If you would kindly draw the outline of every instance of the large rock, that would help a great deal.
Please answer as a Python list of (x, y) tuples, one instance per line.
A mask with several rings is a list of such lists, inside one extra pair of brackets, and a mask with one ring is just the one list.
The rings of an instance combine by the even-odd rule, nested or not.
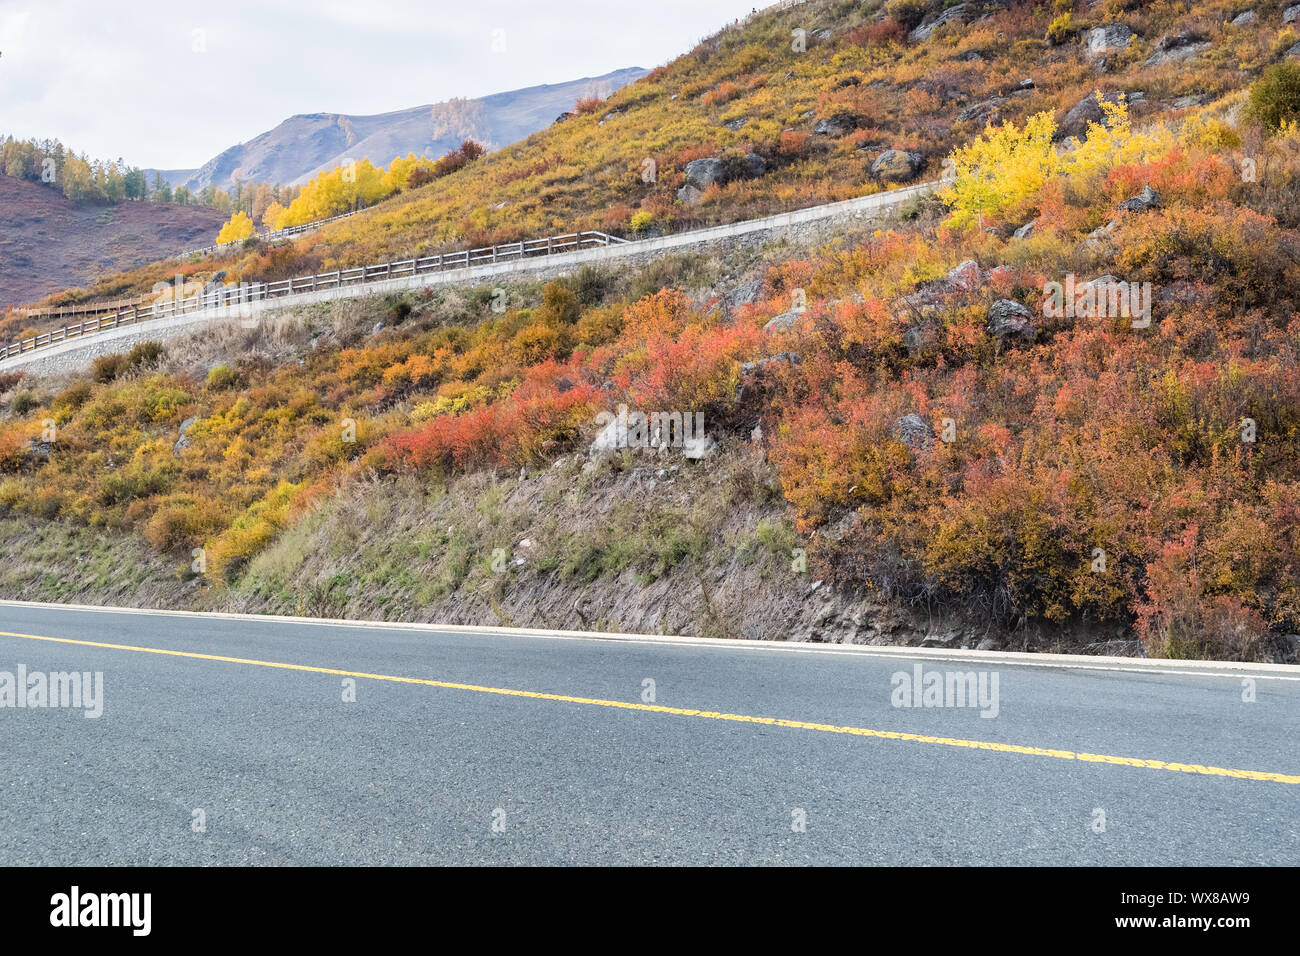
[(716, 184), (721, 185), (725, 184), (725, 165), (722, 159), (717, 157), (711, 157), (693, 160), (688, 163), (685, 170), (685, 184), (702, 192), (711, 185)]
[(1012, 337), (1031, 339), (1037, 334), (1033, 322), (1033, 315), (1027, 307), (1013, 300), (1001, 299), (993, 304), (988, 313), (988, 331), (1000, 340)]
[(929, 448), (933, 439), (933, 431), (931, 425), (918, 414), (911, 413), (904, 416), (897, 421), (895, 427), (895, 434), (900, 442), (913, 451), (922, 451)]
[(678, 192), (678, 198), (688, 203), (697, 203), (709, 186), (714, 185), (723, 186), (734, 179), (753, 178), (763, 175), (766, 171), (765, 161), (758, 154), (749, 153), (739, 156), (731, 156), (725, 159), (718, 157), (710, 157), (694, 160), (687, 164), (685, 172), (685, 184)]
[(198, 419), (194, 416), (183, 421), (179, 428), (179, 436), (173, 447), (173, 453), (178, 454), (184, 449), (190, 447), (192, 441), (187, 437), (187, 433), (190, 428)]
[(1089, 94), (1068, 110), (1055, 135), (1056, 139), (1063, 140), (1071, 136), (1082, 138), (1087, 132), (1089, 125), (1093, 123), (1105, 123), (1107, 118), (1101, 103), (1118, 103), (1125, 99), (1125, 94), (1118, 92), (1102, 93), (1100, 101), (1095, 92)]
[(1034, 219), (1015, 229), (1012, 234), (1014, 238), (1020, 239), (1029, 238), (1033, 234), (1038, 219)]
[(1097, 57), (1127, 49), (1136, 35), (1132, 29), (1121, 23), (1112, 23), (1090, 29), (1084, 38), (1085, 54), (1090, 57)]
[(799, 309), (793, 309), (773, 317), (764, 327), (764, 331), (770, 334), (776, 332), (782, 332), (790, 330), (804, 313)]
[(1300, 20), (1300, 4), (1296, 4), (1288, 7), (1284, 10), (1282, 20), (1284, 24), (1294, 23)]
[(757, 300), (762, 288), (762, 279), (755, 279), (741, 284), (735, 287), (722, 296), (721, 303), (726, 312), (733, 312), (742, 305), (752, 304)]
[(1239, 14), (1230, 21), (1231, 25), (1236, 26), (1244, 26), (1252, 24), (1256, 18), (1256, 11), (1252, 10), (1248, 10)]
[(1119, 206), (1121, 210), (1132, 212), (1144, 212), (1156, 208), (1160, 208), (1162, 204), (1160, 196), (1150, 185), (1143, 187), (1140, 194), (1125, 201)]
[(924, 21), (910, 32), (909, 37), (913, 42), (922, 42), (928, 39), (934, 31), (948, 24), (954, 23), (965, 24), (969, 20), (971, 13), (969, 3), (959, 3), (943, 11), (938, 17), (928, 21)]
[(849, 111), (839, 111), (818, 121), (812, 130), (815, 135), (842, 136), (858, 128), (861, 123), (861, 117)]
[(949, 271), (946, 276), (947, 280), (956, 291), (972, 291), (980, 286), (984, 277), (976, 260), (970, 259), (960, 263)]
[(958, 114), (958, 120), (962, 122), (978, 121), (985, 123), (997, 113), (1004, 100), (999, 96), (995, 96), (986, 100), (977, 103), (963, 109)]
[(871, 173), (883, 181), (900, 181), (910, 179), (916, 176), (921, 169), (922, 159), (918, 153), (895, 149), (891, 149), (883, 153), (876, 159), (871, 168)]
[(1171, 62), (1181, 62), (1192, 58), (1209, 49), (1212, 44), (1202, 35), (1193, 31), (1184, 29), (1178, 33), (1164, 36), (1156, 45), (1156, 52), (1145, 62), (1145, 66), (1156, 66)]

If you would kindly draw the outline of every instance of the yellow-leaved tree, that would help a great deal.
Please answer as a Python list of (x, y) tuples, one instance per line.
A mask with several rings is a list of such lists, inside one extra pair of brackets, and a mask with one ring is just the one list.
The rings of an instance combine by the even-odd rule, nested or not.
[(224, 225), (218, 234), (217, 239), (218, 244), (238, 241), (252, 237), (255, 231), (252, 219), (241, 210), (232, 215), (231, 219)]
[(955, 178), (939, 191), (939, 197), (952, 209), (951, 226), (962, 228), (987, 216), (996, 216), (1036, 193), (1059, 168), (1059, 158), (1051, 140), (1056, 126), (1051, 114), (1044, 112), (1031, 117), (1022, 129), (1009, 122), (987, 127), (982, 135), (968, 146), (956, 149), (951, 157)]
[(1051, 114), (1046, 112), (1030, 117), (1023, 128), (1010, 123), (987, 127), (983, 134), (968, 146), (956, 149), (951, 156), (953, 177), (937, 194), (952, 210), (950, 225), (960, 229), (988, 217), (997, 218), (1037, 193), (1049, 179), (1059, 175), (1089, 177), (1101, 175), (1119, 165), (1149, 161), (1167, 150), (1173, 143), (1172, 133), (1161, 127), (1149, 132), (1134, 133), (1124, 100), (1109, 100), (1098, 93), (1096, 97), (1104, 115), (1103, 121), (1090, 123), (1084, 139), (1073, 149), (1057, 149), (1052, 140), (1056, 128)]
[(314, 222), (371, 205), (390, 195), (392, 191), (384, 182), (384, 171), (376, 167), (366, 158), (318, 174), (307, 184), (280, 217), (277, 228)]
[(273, 201), (266, 209), (263, 214), (262, 221), (263, 227), (270, 230), (277, 230), (283, 227), (280, 222), (286, 211), (285, 207), (278, 202)]

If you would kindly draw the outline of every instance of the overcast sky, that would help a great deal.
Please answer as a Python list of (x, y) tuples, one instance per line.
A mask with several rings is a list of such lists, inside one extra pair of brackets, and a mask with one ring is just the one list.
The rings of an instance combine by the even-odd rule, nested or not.
[(195, 168), (227, 147), (250, 139), (293, 114), (323, 112), (367, 114), (591, 76), (630, 66), (654, 67), (687, 50), (695, 42), (753, 8), (754, 0), (268, 0), (226, 0), (205, 4), (157, 0), (0, 0), (0, 135), (58, 139), (78, 151), (147, 168)]

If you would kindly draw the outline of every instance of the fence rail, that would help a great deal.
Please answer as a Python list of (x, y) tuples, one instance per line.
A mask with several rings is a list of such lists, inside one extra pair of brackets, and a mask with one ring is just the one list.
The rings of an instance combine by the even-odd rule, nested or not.
[(188, 297), (164, 303), (139, 304), (111, 314), (100, 316), (7, 345), (0, 350), (0, 360), (47, 348), (74, 339), (157, 319), (216, 308), (235, 306), (312, 291), (360, 285), (396, 278), (439, 272), (485, 264), (548, 256), (590, 247), (624, 244), (629, 241), (594, 230), (537, 239), (321, 273), (272, 282), (207, 288)]
[[(296, 236), (316, 229), (326, 224), (349, 218), (364, 210), (360, 209), (332, 217), (298, 225), (291, 226), (278, 230), (272, 230), (255, 234), (252, 238), (265, 241)], [(197, 255), (208, 255), (241, 245), (247, 239), (242, 239), (224, 243), (220, 243), (197, 249), (189, 250), (180, 254), (177, 258), (187, 258)]]
[(72, 315), (108, 313), (121, 310), (127, 307), (141, 304), (146, 296), (135, 297), (106, 302), (94, 302), (41, 307), (36, 305), (15, 306), (12, 310), (28, 318), (59, 318)]

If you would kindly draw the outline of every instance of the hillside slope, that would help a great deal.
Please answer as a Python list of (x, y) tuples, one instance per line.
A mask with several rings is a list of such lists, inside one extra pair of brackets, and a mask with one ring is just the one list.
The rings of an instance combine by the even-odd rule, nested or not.
[[(857, 223), (777, 242), (664, 258), (644, 266), (478, 289), (449, 287), (293, 309), (253, 329), (230, 327), (100, 360), (90, 376), (1, 381), (0, 512), (12, 549), (46, 539), (65, 566), (88, 528), (101, 568), (144, 542), (175, 578), (171, 599), (193, 605), (499, 622), (532, 608), (547, 625), (611, 623), (703, 634), (1099, 650), (1177, 657), (1296, 660), (1300, 637), (1300, 66), (1290, 54), (1300, 41), (1275, 4), (1233, 27), (1234, 5), (1073, 7), (1051, 46), (1038, 39), (1064, 10), (895, 3), (806, 5), (835, 24), (823, 41), (884, 25), (890, 81), (906, 89), (897, 134), (953, 142), (951, 186), (888, 228)], [(600, 179), (602, 155), (637, 156), (645, 146), (634, 98), (645, 93), (668, 142), (706, 112), (655, 92), (663, 74), (613, 97), (628, 112), (571, 118), (517, 147), (589, 144), (527, 175), (555, 209), (596, 212), (622, 181)], [(513, 188), (514, 147), (290, 249), (226, 260), (246, 272), (296, 265), (293, 256), (369, 256), (435, 228), (434, 209), (478, 202), (474, 189)], [(988, 59), (1037, 51), (1036, 79), (1056, 77), (1059, 92), (1007, 97), (1018, 119), (994, 129), (926, 126), (936, 65), (966, 56), (973, 42)], [(864, 186), (856, 149), (831, 149), (685, 199), (674, 216), (736, 218), (769, 202)], [(671, 72), (774, 63), (799, 6), (709, 42)], [(703, 423), (705, 440), (656, 449), (629, 411)], [(1092, 85), (1125, 90), (1082, 118), (1059, 107)], [(95, 586), (163, 593), (155, 574), (126, 568)], [(861, 95), (862, 81), (825, 87), (829, 97)], [(808, 68), (835, 76), (831, 54)], [(948, 26), (906, 38), (944, 14)]]
[[(908, 182), (939, 177), (945, 156), (993, 122), (1020, 122), (1043, 110), (1055, 115), (1059, 138), (1084, 133), (1088, 122), (1103, 118), (1094, 93), (1127, 95), (1135, 123), (1188, 110), (1233, 90), (1291, 51), (1299, 40), (1278, 2), (1253, 4), (1256, 16), (1234, 25), (1243, 3), (1231, 0), (1154, 7), (1141, 3), (1028, 5), (1007, 0), (972, 0), (954, 7), (937, 0), (812, 0), (789, 9), (766, 11), (724, 30), (586, 112), (554, 124), (451, 176), (405, 193), (277, 251), (273, 260), (247, 251), (195, 266), (196, 272), (222, 270), (244, 279), (267, 279), (592, 228), (624, 236), (659, 234), (839, 200)], [(160, 275), (157, 269), (115, 278), (94, 294), (108, 296), (150, 286)], [(698, 169), (689, 185), (685, 169), (693, 160), (717, 157), (719, 163)]]
[(88, 285), (104, 274), (112, 274), (175, 254), (184, 248), (205, 244), (227, 215), (207, 207), (128, 201), (111, 205), (76, 204), (42, 185), (0, 175), (0, 296), (0, 304), (30, 303), (65, 288)]

